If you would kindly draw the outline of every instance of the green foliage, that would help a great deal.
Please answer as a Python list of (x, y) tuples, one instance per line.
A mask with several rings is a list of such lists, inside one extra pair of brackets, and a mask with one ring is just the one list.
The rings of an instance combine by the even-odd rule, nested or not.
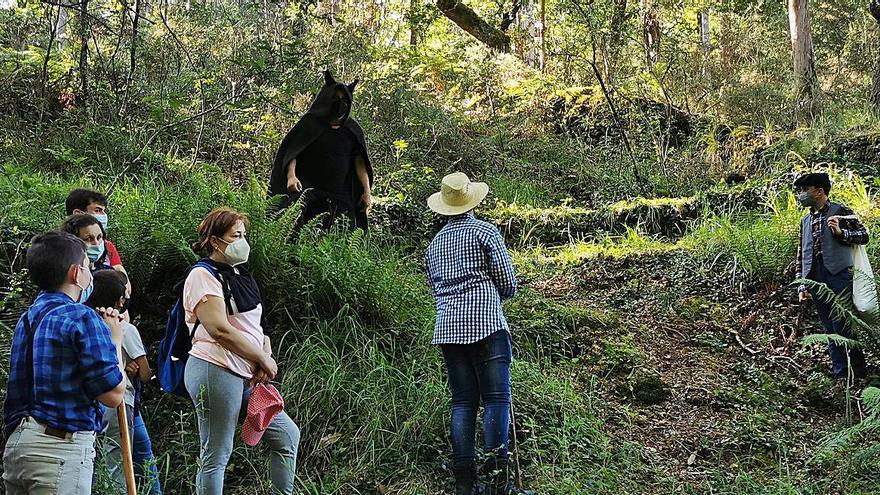
[(601, 360), (601, 354), (597, 356), (591, 349), (594, 343), (604, 335), (615, 330), (618, 324), (618, 316), (610, 312), (604, 312), (564, 303), (545, 298), (528, 288), (521, 290), (517, 298), (505, 304), (505, 313), (514, 335), (517, 348), (524, 358), (534, 362), (542, 362), (546, 359), (557, 361), (565, 359), (580, 361)]
[(742, 271), (751, 284), (768, 284), (782, 279), (790, 263), (796, 258), (802, 210), (796, 206), (794, 196), (789, 192), (783, 192), (771, 200), (768, 206), (770, 213), (740, 212), (724, 215), (710, 215), (683, 241), (683, 245), (701, 252), (708, 257), (723, 256), (730, 260), (730, 267), (733, 272)]
[(863, 390), (861, 399), (866, 415), (861, 421), (828, 436), (823, 440), (812, 460), (816, 464), (835, 465), (840, 467), (844, 477), (857, 479), (863, 477), (874, 481), (875, 485), (877, 481), (872, 468), (880, 457), (880, 415), (880, 390), (872, 385)]

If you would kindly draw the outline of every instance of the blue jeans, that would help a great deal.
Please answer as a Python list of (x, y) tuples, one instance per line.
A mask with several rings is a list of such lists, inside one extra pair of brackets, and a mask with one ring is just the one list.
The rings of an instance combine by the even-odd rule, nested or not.
[(448, 373), (448, 378), (452, 396), (451, 431), (454, 465), (458, 467), (467, 466), (475, 460), (476, 415), (481, 399), (484, 407), (483, 423), (485, 452), (504, 458), (508, 456), (508, 434), (510, 422), (509, 410), (511, 401), (510, 368), (512, 357), (510, 334), (502, 329), (475, 343), (462, 345), (454, 344), (441, 345)]
[[(846, 378), (848, 369), (848, 360), (851, 364), (853, 373), (857, 377), (865, 375), (866, 363), (864, 354), (861, 348), (848, 350), (849, 360), (845, 348), (832, 342), (828, 345), (828, 352), (832, 365), (833, 374), (839, 378)], [(848, 322), (844, 319), (835, 316), (833, 302), (821, 297), (816, 290), (811, 288), (810, 292), (815, 304), (820, 321), (826, 334), (836, 334), (850, 339), (854, 337)], [(849, 269), (837, 274), (832, 274), (827, 270), (821, 257), (818, 257), (813, 263), (808, 279), (825, 284), (837, 295), (847, 290), (851, 291), (853, 287), (853, 274)]]
[(147, 477), (146, 471), (149, 470), (149, 480), (146, 480), (150, 487), (150, 495), (162, 495), (157, 465), (153, 455), (151, 441), (142, 414), (134, 415), (132, 427), (133, 434), (132, 456), (136, 474), (143, 479)]

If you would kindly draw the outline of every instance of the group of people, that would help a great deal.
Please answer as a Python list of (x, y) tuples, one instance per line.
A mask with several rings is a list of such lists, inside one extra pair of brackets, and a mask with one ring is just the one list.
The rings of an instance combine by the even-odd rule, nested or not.
[[(15, 327), (4, 416), (6, 440), (3, 477), (7, 494), (91, 494), (97, 445), (120, 492), (125, 489), (117, 409), (123, 403), (131, 429), (132, 454), (138, 476), (154, 495), (163, 493), (141, 405), (141, 388), (154, 377), (143, 341), (128, 315), (131, 286), (117, 249), (108, 238), (107, 199), (102, 193), (78, 188), (68, 195), (68, 215), (59, 229), (34, 236), (26, 256), (27, 273), (41, 291)], [(459, 173), (444, 177), (441, 190), (429, 199), (430, 208), (451, 218), (427, 249), (427, 271), (437, 302), (437, 322), (433, 343), (441, 345), (452, 391), (452, 437), (457, 494), (477, 493), (475, 430), (477, 409), (482, 399), (487, 458), (484, 470), (489, 494), (509, 494), (507, 460), (510, 395), (511, 340), (500, 302), (516, 293), (517, 285), (510, 259), (498, 229), (473, 217), (472, 209), (485, 197), (489, 188)], [(226, 207), (212, 210), (201, 222), (193, 249), (203, 257), (184, 277), (181, 297), (192, 344), (185, 367), (185, 385), (196, 411), (200, 441), (200, 456), (195, 493), (222, 495), (225, 474), (237, 426), (245, 420), (254, 386), (271, 382), (279, 374), (270, 339), (264, 332), (263, 303), (258, 283), (248, 271), (248, 216)], [(293, 494), (300, 430), (282, 410), (273, 416), (260, 434), (269, 449), (272, 493)]]
[[(159, 476), (141, 405), (141, 390), (153, 377), (144, 342), (127, 314), (132, 289), (117, 248), (107, 238), (107, 197), (95, 191), (76, 189), (67, 196), (67, 216), (59, 229), (34, 236), (25, 258), (29, 276), (41, 292), (20, 319), (14, 331), (6, 402), (4, 408), (4, 481), (7, 494), (91, 494), (95, 468), (96, 448), (103, 454), (111, 479), (120, 492), (126, 489), (121, 448), (121, 430), (115, 409), (124, 403), (134, 470), (151, 494), (162, 494)], [(186, 387), (195, 406), (200, 438), (200, 458), (196, 492), (202, 494), (222, 494), (225, 469), (231, 454), (236, 426), (243, 421), (254, 385), (267, 383), (278, 374), (269, 337), (264, 334), (260, 289), (245, 267), (249, 252), (246, 216), (225, 207), (210, 211), (199, 227), (195, 248), (214, 269), (210, 271), (197, 266), (190, 270), (183, 284), (183, 302), (193, 342), (186, 365)], [(273, 493), (293, 494), (299, 428), (282, 410), (258, 434), (270, 450)]]
[[(66, 198), (66, 218), (59, 229), (34, 236), (25, 256), (29, 277), (40, 292), (14, 329), (4, 416), (4, 481), (7, 494), (89, 494), (92, 489), (97, 436), (104, 436), (98, 446), (119, 489), (124, 490), (119, 420), (113, 410), (122, 406), (131, 432), (132, 457), (138, 476), (153, 495), (163, 493), (141, 402), (141, 388), (153, 378), (146, 348), (127, 311), (132, 290), (121, 256), (108, 237), (108, 198), (94, 190), (76, 189)], [(459, 172), (443, 177), (439, 191), (428, 199), (428, 208), (448, 219), (426, 249), (425, 269), (437, 306), (432, 343), (441, 348), (451, 393), (451, 444), (456, 495), (524, 493), (510, 482), (508, 441), (510, 424), (512, 340), (501, 302), (517, 294), (517, 282), (511, 260), (497, 227), (474, 217), (473, 210), (486, 198), (489, 188)], [(264, 439), (269, 451), (272, 494), (293, 494), (300, 430), (283, 408), (279, 391), (272, 415), (257, 415), (258, 427), (248, 423), (257, 397), (260, 403), (280, 370), (264, 327), (264, 306), (260, 287), (247, 268), (250, 251), (247, 215), (222, 206), (209, 212), (199, 225), (193, 250), (203, 258), (187, 272), (179, 293), (189, 338), (182, 381), (197, 413), (200, 449), (195, 491), (200, 495), (221, 495), (237, 427), (244, 422), (253, 443)], [(286, 206), (298, 200), (302, 205), (299, 226), (322, 214), (325, 226), (340, 220), (354, 228), (366, 228), (373, 176), (361, 127), (349, 115), (354, 86), (337, 83), (329, 73), (311, 109), (284, 139), (277, 154), (269, 191), (286, 196)], [(852, 288), (852, 245), (868, 243), (868, 232), (849, 209), (828, 199), (831, 185), (827, 174), (807, 174), (794, 183), (800, 202), (811, 210), (802, 220), (797, 276), (827, 284), (836, 294)], [(865, 374), (865, 359), (861, 350), (830, 344), (829, 349), (835, 375)], [(802, 301), (812, 292), (826, 332), (852, 337), (851, 329), (814, 287), (801, 287)], [(479, 468), (475, 441), (477, 412), (483, 403), (483, 464)]]
[[(79, 188), (68, 195), (66, 216), (60, 228), (34, 236), (25, 256), (28, 274), (40, 293), (15, 326), (4, 415), (4, 481), (7, 494), (89, 494), (92, 490), (97, 446), (119, 491), (125, 491), (118, 410), (122, 407), (131, 432), (132, 457), (140, 482), (154, 494), (163, 493), (141, 402), (141, 388), (154, 377), (143, 340), (128, 313), (131, 285), (119, 252), (108, 238), (108, 203), (105, 194)], [(199, 226), (193, 250), (203, 258), (187, 272), (179, 294), (189, 337), (182, 380), (197, 414), (200, 450), (195, 492), (201, 495), (221, 495), (237, 426), (244, 422), (242, 438), (250, 444), (263, 440), (269, 449), (272, 494), (293, 494), (300, 429), (282, 409), (280, 393), (259, 394), (279, 373), (270, 338), (264, 331), (263, 299), (258, 283), (249, 272), (248, 216), (223, 206), (210, 211)], [(452, 394), (451, 426), (456, 495), (514, 493), (508, 467), (511, 337), (500, 303), (517, 292), (512, 262), (496, 227), (476, 219), (472, 211), (488, 194), (488, 186), (457, 172), (443, 178), (440, 191), (428, 199), (430, 209), (450, 219), (426, 250), (426, 269), (438, 306), (433, 343), (442, 348)], [(327, 71), (324, 84), (310, 110), (281, 143), (270, 183), (270, 192), (285, 195), (284, 207), (298, 200), (303, 205), (297, 226), (323, 215), (325, 228), (338, 220), (354, 228), (366, 228), (373, 174), (361, 128), (349, 115), (354, 86), (336, 82)], [(481, 401), (486, 408), (483, 420), (486, 460), (479, 474), (475, 444), (477, 410)], [(261, 405), (267, 398), (277, 408), (269, 415)], [(264, 412), (255, 416), (256, 428), (250, 420), (254, 409)]]

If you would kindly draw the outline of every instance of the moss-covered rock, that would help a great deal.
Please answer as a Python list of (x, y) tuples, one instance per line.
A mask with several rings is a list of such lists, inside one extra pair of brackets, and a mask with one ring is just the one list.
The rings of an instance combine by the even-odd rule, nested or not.
[(669, 399), (671, 392), (668, 384), (664, 382), (660, 376), (652, 372), (642, 370), (633, 374), (625, 384), (628, 394), (633, 400), (637, 404), (648, 406), (661, 403)]

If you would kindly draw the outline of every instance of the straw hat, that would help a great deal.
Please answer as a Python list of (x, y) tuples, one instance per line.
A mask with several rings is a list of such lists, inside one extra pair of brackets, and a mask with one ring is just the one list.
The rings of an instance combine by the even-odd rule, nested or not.
[(440, 191), (430, 196), (427, 202), (429, 208), (438, 214), (452, 216), (463, 214), (473, 209), (487, 196), (489, 189), (487, 183), (477, 182), (471, 182), (467, 175), (460, 172), (456, 172), (443, 177)]

